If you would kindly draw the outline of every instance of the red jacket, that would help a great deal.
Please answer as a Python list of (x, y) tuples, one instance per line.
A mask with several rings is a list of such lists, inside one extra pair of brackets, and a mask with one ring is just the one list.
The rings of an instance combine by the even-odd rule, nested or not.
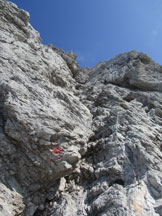
[(54, 148), (53, 151), (54, 154), (63, 154), (64, 153), (64, 149), (60, 148)]

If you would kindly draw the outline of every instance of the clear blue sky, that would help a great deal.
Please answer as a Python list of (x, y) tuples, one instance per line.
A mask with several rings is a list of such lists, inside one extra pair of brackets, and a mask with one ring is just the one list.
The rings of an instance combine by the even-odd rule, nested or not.
[(107, 60), (114, 57), (117, 54), (132, 50), (142, 51), (147, 53), (152, 59), (161, 64), (162, 64), (162, 0), (11, 0), (18, 5), (18, 7), (26, 10), (31, 14), (30, 22), (34, 28), (40, 32), (43, 44), (53, 44), (58, 48), (62, 48), (66, 51), (74, 51), (78, 56), (78, 61), (81, 66), (87, 66), (91, 67), (101, 61)]

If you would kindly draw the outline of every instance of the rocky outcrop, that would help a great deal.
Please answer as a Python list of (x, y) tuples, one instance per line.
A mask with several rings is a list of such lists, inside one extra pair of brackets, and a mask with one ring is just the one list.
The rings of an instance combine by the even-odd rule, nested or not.
[[(53, 185), (56, 180), (71, 173), (79, 160), (86, 150), (88, 137), (91, 133), (91, 115), (89, 111), (79, 100), (75, 95), (75, 81), (72, 77), (72, 73), (64, 59), (50, 47), (41, 45), (39, 35), (28, 23), (29, 15), (22, 10), (19, 10), (14, 4), (0, 0), (1, 25), (0, 52), (0, 61), (1, 65), (0, 72), (1, 76), (0, 83), (0, 106), (1, 146), (0, 150), (1, 160), (1, 179), (2, 183), (16, 190), (18, 186), (20, 193), (26, 196), (39, 190), (48, 189), (50, 185)], [(58, 144), (63, 147), (65, 152), (63, 158), (57, 161), (52, 152), (53, 147)]]
[[(5, 216), (21, 215), (30, 216), (113, 216), (155, 216), (162, 215), (162, 111), (162, 67), (151, 60), (146, 54), (133, 51), (119, 55), (112, 60), (100, 63), (91, 69), (87, 68), (80, 68), (76, 61), (76, 55), (72, 52), (67, 53), (50, 45), (46, 46), (41, 44), (39, 33), (35, 31), (29, 23), (29, 14), (17, 8), (15, 4), (2, 0), (0, 0), (0, 66), (0, 166), (0, 215)], [(64, 154), (60, 158), (53, 154), (53, 149), (56, 145), (64, 149)]]
[(154, 63), (146, 54), (133, 51), (118, 56), (112, 60), (99, 64), (93, 68), (88, 81), (83, 88), (81, 96), (82, 101), (90, 110), (93, 115), (93, 121), (92, 126), (94, 134), (90, 139), (89, 148), (85, 159), (86, 167), (86, 171), (95, 178), (88, 184), (87, 196), (90, 212), (88, 215), (161, 215), (162, 205), (160, 204), (162, 200), (161, 188), (162, 186), (161, 164), (162, 154), (162, 138), (161, 134), (162, 130), (162, 118), (161, 111), (162, 99), (161, 95), (162, 67)]

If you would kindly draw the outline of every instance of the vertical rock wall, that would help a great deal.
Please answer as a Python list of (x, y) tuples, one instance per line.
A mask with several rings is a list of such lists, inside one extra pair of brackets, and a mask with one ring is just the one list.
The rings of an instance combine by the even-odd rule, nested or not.
[[(46, 46), (42, 45), (39, 33), (35, 31), (29, 23), (29, 14), (17, 8), (15, 4), (2, 0), (0, 1), (0, 142), (0, 216), (11, 216), (15, 215), (36, 216), (130, 216), (157, 216), (162, 215), (162, 103), (162, 67), (154, 62), (145, 54), (134, 51), (119, 55), (112, 60), (100, 63), (91, 69), (87, 68), (81, 69), (77, 63), (75, 54), (71, 52), (67, 53), (50, 45)], [(52, 152), (53, 148), (58, 146), (64, 149), (64, 154), (59, 158)]]
[[(0, 23), (0, 85), (0, 130), (1, 146), (0, 150), (1, 160), (1, 183), (6, 185), (12, 190), (19, 192), (25, 197), (39, 190), (45, 190), (55, 183), (56, 180), (71, 173), (79, 160), (86, 150), (87, 146), (87, 140), (91, 133), (91, 115), (89, 111), (79, 100), (75, 95), (75, 88), (76, 83), (70, 70), (65, 60), (55, 51), (49, 46), (42, 46), (39, 34), (31, 26), (28, 22), (29, 18), (29, 14), (23, 10), (19, 10), (15, 4), (0, 0), (0, 12), (1, 16)], [(52, 151), (54, 147), (59, 145), (65, 152), (62, 159), (57, 159)], [(2, 204), (2, 209), (6, 208)]]

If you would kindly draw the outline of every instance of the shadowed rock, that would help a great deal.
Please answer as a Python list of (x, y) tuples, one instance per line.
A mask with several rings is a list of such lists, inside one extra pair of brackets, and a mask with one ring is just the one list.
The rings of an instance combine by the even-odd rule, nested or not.
[[(18, 9), (16, 5), (6, 1), (0, 0), (0, 85), (0, 210), (0, 216), (10, 216), (17, 215), (34, 216), (111, 216), (115, 215), (124, 216), (155, 216), (162, 215), (162, 110), (162, 67), (151, 60), (146, 54), (133, 51), (118, 55), (114, 59), (100, 63), (92, 68), (80, 68), (76, 61), (76, 55), (72, 52), (67, 53), (50, 45), (46, 46), (41, 44), (39, 33), (33, 29), (29, 22), (29, 14), (23, 10)], [(64, 149), (64, 153), (60, 158), (52, 152), (54, 147), (60, 147)]]

